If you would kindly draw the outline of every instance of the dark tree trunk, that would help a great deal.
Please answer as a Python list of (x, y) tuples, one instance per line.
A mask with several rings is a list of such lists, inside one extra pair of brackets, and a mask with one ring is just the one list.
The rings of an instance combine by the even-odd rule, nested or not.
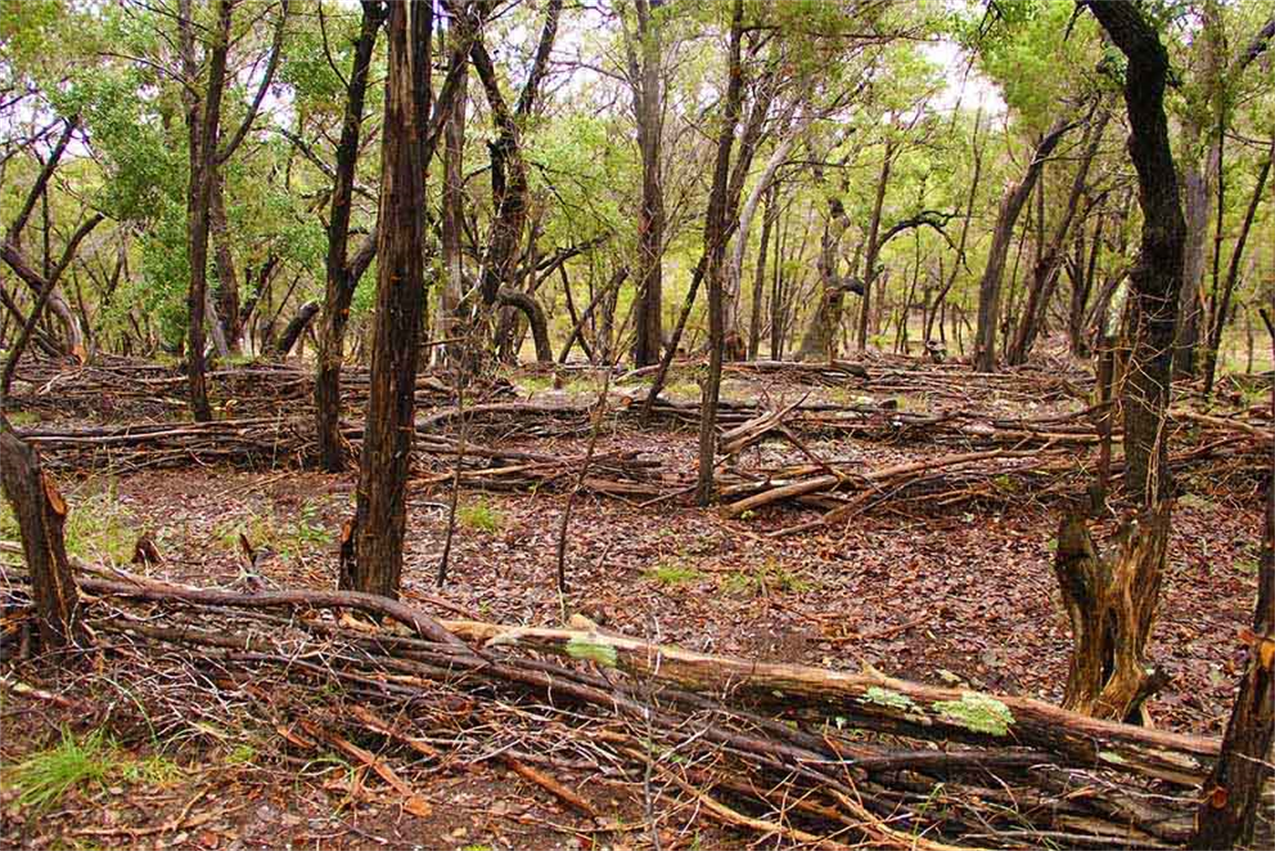
[(336, 150), (336, 164), (327, 237), (325, 299), (318, 337), (317, 365), (315, 387), (316, 434), (321, 467), (328, 472), (340, 472), (345, 466), (344, 448), (339, 431), (340, 401), (340, 376), (343, 357), (343, 342), (351, 303), (356, 286), (376, 250), (377, 240), (374, 233), (351, 264), (348, 254), (350, 219), (359, 147), (360, 131), (372, 55), (378, 31), (386, 16), (384, 3), (364, 1), (361, 26), (348, 85), (341, 137)]
[(315, 316), (320, 313), (321, 307), (317, 302), (311, 301), (303, 304), (285, 328), (277, 343), (273, 348), (273, 354), (279, 357), (286, 357), (310, 326)]
[(1024, 205), (1030, 196), (1046, 159), (1051, 155), (1063, 136), (1075, 124), (1068, 118), (1059, 118), (1036, 147), (1026, 173), (1021, 181), (1009, 187), (1001, 200), (986, 267), (980, 283), (976, 336), (974, 342), (973, 366), (976, 371), (994, 372), (997, 366), (996, 337), (1001, 305), (1001, 285), (1015, 224)]
[[(1200, 849), (1224, 849), (1251, 843), (1263, 788), (1272, 773), (1270, 757), (1275, 738), (1275, 456), (1272, 456), (1271, 476), (1268, 482), (1258, 589), (1252, 628), (1244, 637), (1249, 645), (1247, 666), (1225, 732), (1220, 756), (1203, 788), (1204, 793), (1190, 847)], [(1273, 391), (1271, 411), (1275, 414), (1275, 395)], [(1272, 334), (1272, 351), (1275, 355), (1275, 334)]]
[[(187, 123), (189, 132), (190, 164), (187, 215), (187, 248), (189, 279), (187, 302), (188, 319), (187, 366), (192, 414), (196, 421), (210, 421), (212, 417), (205, 375), (205, 333), (208, 251), (211, 199), (215, 177), (217, 143), (229, 45), (233, 0), (219, 0), (216, 26), (212, 30), (213, 42), (210, 53), (207, 88), (202, 104), (194, 96), (187, 98)], [(188, 78), (197, 79), (199, 75), (193, 60), (194, 52), (190, 0), (182, 0), (183, 40), (189, 44), (187, 67)]]
[(1169, 65), (1167, 52), (1135, 3), (1111, 1), (1087, 5), (1129, 61), (1125, 84), (1125, 97), (1131, 134), (1128, 148), (1139, 179), (1143, 226), (1140, 255), (1130, 274), (1132, 352), (1123, 391), (1126, 486), (1149, 506), (1155, 506), (1169, 492), (1163, 417), (1169, 402), (1172, 356), (1179, 293), (1182, 284), (1185, 229), (1163, 103)]
[(642, 167), (642, 201), (638, 213), (638, 268), (637, 279), (639, 304), (636, 309), (636, 335), (633, 361), (639, 367), (656, 363), (660, 357), (663, 335), (662, 312), (662, 260), (665, 220), (661, 174), (662, 120), (663, 109), (661, 41), (659, 24), (652, 18), (652, 11), (660, 6), (660, 0), (636, 0), (637, 37), (640, 42), (640, 69), (637, 51), (627, 42), (630, 83), (634, 91), (634, 105)]
[(25, 560), (31, 575), (32, 593), (38, 617), (40, 651), (48, 653), (64, 649), (89, 646), (89, 637), (82, 623), (79, 597), (64, 542), (63, 529), (67, 514), (67, 505), (53, 481), (41, 468), (38, 452), (18, 438), (0, 413), (0, 484), (16, 518), (21, 535)]
[[(863, 281), (857, 337), (857, 349), (863, 352), (867, 346), (870, 319), (872, 287), (878, 275), (877, 261), (883, 242), (879, 239), (882, 212), (895, 150), (894, 139), (888, 139), (886, 144), (875, 196), (873, 210), (869, 228), (868, 244), (863, 275)], [(836, 354), (834, 341), (834, 348), (829, 355), (835, 359)]]
[(696, 494), (699, 505), (708, 505), (714, 496), (714, 470), (717, 438), (716, 419), (720, 390), (724, 342), (724, 322), (722, 278), (727, 238), (727, 187), (730, 171), (730, 157), (739, 116), (742, 95), (741, 48), (743, 24), (743, 0), (735, 0), (733, 6), (729, 53), (729, 79), (726, 94), (722, 125), (718, 139), (713, 181), (705, 224), (706, 267), (709, 301), (709, 372), (702, 385), (701, 419), (699, 431), (699, 464)]
[(490, 144), (493, 204), (496, 214), (484, 263), (480, 290), (484, 304), (490, 309), (498, 302), (501, 287), (512, 287), (519, 245), (528, 215), (528, 181), (519, 138), (518, 120), (531, 114), (540, 86), (547, 71), (550, 54), (556, 36), (563, 0), (549, 0), (545, 20), (532, 69), (513, 112), (508, 107), (500, 90), (493, 62), (480, 36), (474, 39), (470, 52), (473, 65), (485, 92), (497, 133), (497, 139)]
[(777, 185), (772, 184), (765, 196), (765, 210), (763, 216), (763, 225), (753, 286), (748, 346), (748, 359), (756, 360), (759, 352), (761, 333), (762, 304), (766, 277), (767, 258), (771, 234), (777, 212)]
[(423, 243), (425, 144), (430, 98), (431, 4), (390, 3), (386, 30), (389, 46), (382, 145), (381, 193), (378, 220), (378, 274), (369, 402), (361, 455), (355, 526), (356, 550), (354, 567), (342, 572), (343, 588), (398, 598), (406, 523), (406, 485), (414, 426), (415, 383), (424, 303), (424, 270)]

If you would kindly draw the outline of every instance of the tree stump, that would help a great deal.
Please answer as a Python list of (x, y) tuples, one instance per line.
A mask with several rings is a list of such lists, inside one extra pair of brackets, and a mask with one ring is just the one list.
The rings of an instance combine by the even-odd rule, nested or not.
[(1068, 515), (1060, 524), (1054, 569), (1072, 629), (1073, 648), (1063, 706), (1070, 710), (1105, 719), (1132, 721), (1142, 717), (1143, 702), (1167, 683), (1167, 675), (1145, 659), (1145, 649), (1154, 620), (1165, 559), (1170, 519), (1169, 507), (1162, 505), (1125, 524), (1118, 533), (1119, 547), (1113, 560), (1102, 557), (1081, 514)]

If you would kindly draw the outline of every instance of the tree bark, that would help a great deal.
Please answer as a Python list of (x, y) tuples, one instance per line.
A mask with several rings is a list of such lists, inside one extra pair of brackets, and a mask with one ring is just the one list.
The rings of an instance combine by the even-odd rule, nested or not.
[[(1200, 849), (1222, 849), (1251, 844), (1263, 786), (1272, 773), (1270, 757), (1275, 739), (1275, 456), (1272, 456), (1271, 476), (1268, 482), (1257, 598), (1252, 629), (1244, 636), (1249, 646), (1248, 661), (1224, 736), (1220, 756), (1203, 788), (1204, 796), (1197, 815), (1196, 828), (1189, 847)], [(1273, 391), (1271, 411), (1275, 414), (1275, 395)], [(1275, 353), (1275, 334), (1272, 334), (1272, 352)]]
[(328, 472), (339, 472), (345, 468), (345, 453), (339, 430), (340, 402), (340, 376), (343, 358), (343, 340), (353, 294), (360, 278), (376, 249), (376, 234), (367, 242), (356, 263), (352, 264), (348, 255), (349, 231), (362, 121), (372, 55), (378, 31), (387, 13), (383, 3), (363, 2), (362, 19), (347, 90), (341, 136), (336, 151), (336, 163), (327, 238), (325, 298), (319, 332), (315, 386), (316, 435), (321, 467)]
[(763, 224), (753, 285), (748, 344), (748, 359), (754, 360), (758, 359), (761, 335), (762, 306), (767, 267), (768, 251), (771, 240), (771, 234), (777, 213), (777, 185), (771, 184), (765, 196), (765, 210), (763, 216)]
[(1124, 0), (1086, 4), (1128, 61), (1124, 92), (1130, 127), (1129, 152), (1138, 175), (1143, 222), (1140, 256), (1130, 272), (1131, 294), (1130, 327), (1132, 350), (1123, 390), (1126, 484), (1147, 506), (1156, 506), (1169, 492), (1163, 424), (1169, 401), (1172, 357), (1178, 300), (1182, 284), (1185, 228), (1163, 102), (1169, 67), (1168, 55), (1153, 27), (1145, 20), (1137, 4)]
[(424, 303), (423, 223), (425, 199), (424, 176), (424, 141), (430, 101), (431, 6), (427, 4), (390, 3), (386, 28), (389, 48), (382, 144), (381, 194), (379, 207), (377, 295), (369, 397), (360, 468), (355, 524), (356, 548), (354, 568), (342, 574), (342, 589), (369, 592), (396, 599), (399, 593), (406, 519), (406, 484), (413, 431), (416, 373)]
[[(441, 222), (441, 248), (445, 276), (438, 301), (436, 325), (440, 339), (451, 340), (459, 335), (461, 302), (465, 289), (465, 283), (461, 241), (463, 226), (465, 193), (464, 189), (463, 164), (468, 93), (468, 70), (459, 79), (454, 108), (444, 130), (444, 147)], [(451, 342), (439, 347), (438, 356), (441, 361), (455, 365), (463, 355), (461, 345)], [(464, 33), (453, 28), (447, 34), (454, 43), (466, 37)], [(451, 61), (468, 64), (467, 55), (453, 50)]]
[[(202, 103), (193, 94), (186, 97), (186, 119), (189, 133), (190, 171), (187, 199), (187, 252), (189, 279), (187, 299), (188, 337), (187, 366), (192, 415), (196, 421), (204, 422), (212, 419), (205, 375), (205, 333), (208, 251), (211, 198), (215, 177), (216, 151), (229, 45), (233, 0), (218, 0), (217, 22), (212, 31), (213, 41), (210, 52), (207, 88)], [(195, 63), (191, 0), (181, 0), (180, 13), (182, 48), (186, 77), (191, 80), (199, 79), (199, 69)]]
[(662, 309), (662, 264), (665, 217), (661, 176), (661, 158), (663, 123), (662, 50), (659, 25), (652, 13), (661, 6), (660, 0), (635, 0), (637, 28), (641, 59), (626, 36), (626, 46), (642, 167), (642, 200), (638, 212), (638, 306), (636, 310), (636, 336), (634, 348), (634, 364), (638, 367), (654, 364), (659, 360), (663, 338)]
[(742, 97), (741, 47), (743, 24), (743, 0), (734, 0), (730, 36), (728, 81), (721, 129), (719, 133), (713, 183), (705, 223), (706, 268), (709, 302), (709, 372), (702, 385), (701, 419), (699, 431), (699, 463), (696, 492), (699, 505), (708, 505), (714, 496), (714, 472), (717, 436), (716, 431), (716, 417), (719, 398), (724, 344), (723, 277), (727, 230), (727, 184), (730, 172), (730, 157), (739, 116)]
[(980, 284), (976, 334), (974, 343), (973, 366), (976, 371), (993, 372), (997, 367), (996, 336), (1001, 304), (1001, 284), (1016, 221), (1035, 185), (1045, 161), (1052, 153), (1065, 133), (1075, 125), (1069, 117), (1059, 117), (1036, 147), (1026, 173), (1021, 180), (1008, 188), (1001, 200), (988, 259)]
[(1167, 675), (1148, 664), (1145, 655), (1157, 605), (1169, 533), (1168, 510), (1147, 514), (1121, 530), (1121, 547), (1115, 560), (1105, 560), (1098, 552), (1081, 515), (1068, 516), (1060, 525), (1054, 570), (1072, 628), (1073, 648), (1063, 706), (1068, 710), (1115, 721), (1134, 721), (1145, 699), (1167, 682)]
[(80, 601), (64, 543), (63, 530), (67, 514), (67, 505), (53, 481), (41, 468), (38, 452), (17, 437), (0, 413), (0, 484), (17, 520), (21, 535), (25, 559), (32, 578), (32, 593), (38, 617), (40, 651), (49, 652), (88, 646), (89, 636), (82, 623)]
[[(895, 142), (891, 137), (886, 143), (881, 169), (877, 185), (869, 231), (868, 244), (865, 261), (858, 328), (856, 342), (859, 351), (865, 351), (867, 344), (870, 319), (872, 285), (878, 275), (877, 266), (878, 255), (882, 244), (879, 240), (882, 211), (895, 151)], [(830, 356), (835, 359), (835, 349)]]

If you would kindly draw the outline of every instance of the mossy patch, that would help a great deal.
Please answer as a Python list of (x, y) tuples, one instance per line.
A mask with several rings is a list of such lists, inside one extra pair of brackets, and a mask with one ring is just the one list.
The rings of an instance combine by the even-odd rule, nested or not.
[(935, 701), (932, 708), (951, 721), (965, 727), (973, 732), (990, 734), (999, 736), (1007, 734), (1015, 719), (1006, 705), (1000, 701), (982, 694), (967, 691), (962, 693), (961, 699), (956, 701)]
[(872, 686), (867, 689), (864, 697), (860, 698), (861, 702), (906, 712), (917, 708), (915, 702), (909, 697), (898, 692), (883, 688)]

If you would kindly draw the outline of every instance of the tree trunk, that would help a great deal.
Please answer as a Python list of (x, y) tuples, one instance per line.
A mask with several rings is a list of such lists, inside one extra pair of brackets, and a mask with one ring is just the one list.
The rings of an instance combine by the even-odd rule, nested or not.
[(812, 315), (797, 356), (798, 361), (822, 356), (835, 361), (836, 353), (836, 335), (840, 327), (841, 312), (846, 291), (858, 278), (859, 251), (856, 247), (855, 257), (847, 276), (843, 279), (839, 272), (841, 240), (850, 222), (838, 198), (830, 202), (829, 214), (821, 241), (819, 258), (816, 265), (820, 281), (821, 299)]
[(1016, 221), (1032, 191), (1045, 161), (1052, 153), (1065, 133), (1075, 125), (1069, 118), (1059, 117), (1037, 146), (1024, 177), (1007, 189), (1001, 200), (988, 259), (980, 284), (976, 334), (974, 342), (973, 366), (976, 371), (991, 372), (996, 370), (996, 336), (1001, 304), (1001, 284)]
[[(1270, 478), (1268, 482), (1258, 589), (1252, 629), (1243, 636), (1249, 646), (1248, 661), (1225, 733), (1220, 756), (1203, 788), (1204, 796), (1197, 815), (1196, 831), (1189, 846), (1200, 849), (1222, 849), (1251, 844), (1263, 786), (1272, 773), (1270, 756), (1275, 738), (1275, 459), (1273, 455)], [(1275, 413), (1275, 395), (1273, 391), (1271, 410)], [(1275, 337), (1273, 333), (1271, 350), (1275, 355)]]
[(67, 514), (67, 505), (53, 481), (41, 468), (38, 452), (17, 437), (0, 413), (0, 484), (17, 520), (22, 540), (24, 557), (31, 575), (32, 593), (38, 617), (40, 651), (45, 653), (89, 645), (89, 637), (82, 623), (79, 597), (64, 543), (63, 530)]
[(315, 388), (316, 435), (321, 467), (328, 472), (340, 472), (345, 466), (344, 446), (339, 432), (340, 400), (340, 376), (343, 358), (344, 335), (354, 291), (377, 243), (375, 234), (367, 243), (358, 264), (351, 265), (348, 255), (349, 230), (362, 120), (372, 54), (379, 29), (387, 13), (382, 3), (364, 2), (361, 26), (348, 85), (341, 136), (336, 151), (336, 162), (328, 229), (328, 247), (325, 261), (326, 279), (324, 305), (319, 329)]
[(210, 221), (218, 281), (216, 303), (222, 342), (225, 352), (220, 352), (224, 358), (227, 354), (239, 354), (242, 350), (242, 326), (239, 282), (230, 245), (229, 229), (224, 198), (224, 180), (220, 169), (216, 169), (210, 201)]
[(771, 234), (777, 212), (777, 185), (772, 184), (765, 196), (765, 210), (763, 216), (763, 225), (753, 286), (748, 345), (748, 358), (753, 361), (758, 358), (761, 334), (762, 305), (766, 275), (768, 249), (771, 241)]
[(389, 46), (382, 142), (381, 193), (378, 216), (378, 275), (370, 389), (360, 466), (355, 526), (356, 552), (354, 568), (342, 574), (343, 589), (370, 592), (397, 599), (399, 593), (406, 519), (406, 487), (413, 430), (416, 370), (424, 303), (423, 223), (425, 200), (424, 177), (424, 140), (430, 100), (431, 6), (427, 4), (390, 3), (386, 30)]
[(714, 470), (717, 438), (716, 418), (720, 389), (724, 342), (724, 323), (722, 282), (727, 233), (727, 186), (730, 170), (730, 156), (739, 117), (742, 94), (741, 49), (743, 22), (743, 0), (734, 0), (732, 16), (729, 53), (729, 75), (722, 125), (718, 140), (713, 183), (705, 222), (706, 270), (709, 300), (709, 372), (702, 386), (701, 419), (699, 431), (699, 464), (696, 493), (699, 505), (708, 505), (714, 496)]
[[(881, 216), (895, 150), (895, 141), (891, 138), (886, 142), (881, 169), (877, 185), (872, 215), (869, 228), (868, 244), (864, 268), (857, 341), (858, 351), (864, 351), (867, 346), (870, 319), (872, 286), (878, 275), (877, 262), (879, 252), (883, 242), (879, 240)], [(835, 359), (835, 349), (830, 355)]]
[(1129, 61), (1124, 90), (1130, 130), (1129, 153), (1138, 174), (1143, 223), (1140, 257), (1130, 273), (1132, 350), (1123, 390), (1126, 486), (1148, 506), (1155, 507), (1169, 493), (1163, 420), (1169, 401), (1172, 358), (1178, 300), (1182, 283), (1185, 228), (1163, 102), (1169, 67), (1168, 55), (1153, 27), (1148, 24), (1136, 3), (1114, 1), (1087, 5)]
[(1273, 137), (1268, 155), (1260, 170), (1242, 225), (1231, 254), (1226, 278), (1220, 301), (1211, 312), (1211, 319), (1206, 356), (1204, 392), (1206, 396), (1211, 394), (1215, 378), (1218, 354), (1221, 346), (1224, 329), (1229, 316), (1231, 300), (1238, 280), (1240, 264), (1245, 250), (1247, 239), (1252, 227), (1275, 156), (1275, 139)]
[[(441, 214), (441, 249), (445, 276), (438, 301), (436, 325), (440, 339), (449, 340), (460, 336), (461, 324), (459, 316), (465, 285), (461, 240), (465, 198), (464, 191), (463, 163), (468, 92), (468, 72), (460, 77), (453, 112), (444, 129), (445, 138)], [(456, 365), (462, 356), (462, 346), (456, 342), (451, 342), (437, 348), (439, 360)], [(450, 29), (448, 35), (454, 41), (466, 36)], [(467, 63), (466, 56), (453, 54), (453, 61)]]
[(662, 261), (665, 219), (661, 178), (661, 164), (663, 100), (660, 28), (652, 16), (652, 11), (661, 5), (660, 0), (636, 0), (637, 36), (641, 44), (641, 64), (639, 70), (637, 53), (626, 36), (630, 80), (633, 90), (639, 149), (642, 162), (642, 201), (638, 213), (638, 304), (636, 311), (635, 367), (655, 364), (660, 358), (663, 336), (662, 315)]
[[(205, 333), (208, 251), (211, 199), (215, 177), (217, 145), (230, 35), (233, 0), (219, 0), (216, 26), (212, 30), (213, 43), (210, 51), (207, 88), (202, 105), (194, 96), (187, 97), (186, 114), (190, 143), (190, 167), (187, 214), (187, 244), (189, 283), (187, 301), (188, 321), (187, 366), (192, 413), (196, 421), (211, 421), (212, 411), (208, 399), (205, 371)], [(198, 79), (200, 75), (194, 64), (193, 28), (190, 0), (182, 0), (181, 6), (183, 50), (188, 79)]]

